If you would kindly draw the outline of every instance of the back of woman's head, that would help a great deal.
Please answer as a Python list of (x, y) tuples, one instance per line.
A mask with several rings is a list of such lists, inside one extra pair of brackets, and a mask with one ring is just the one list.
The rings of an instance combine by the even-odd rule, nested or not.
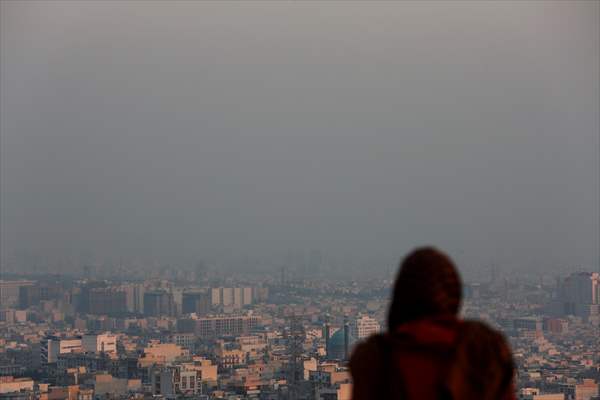
[(388, 329), (392, 330), (402, 323), (427, 317), (444, 316), (454, 316), (459, 312), (462, 292), (460, 277), (453, 262), (446, 254), (432, 247), (426, 247), (413, 250), (402, 262), (394, 286), (392, 302), (389, 310), (388, 321)]

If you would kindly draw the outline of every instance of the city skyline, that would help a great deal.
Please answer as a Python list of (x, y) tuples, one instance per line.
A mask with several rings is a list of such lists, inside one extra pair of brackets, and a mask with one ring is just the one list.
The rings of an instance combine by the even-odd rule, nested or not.
[(376, 1), (0, 0), (0, 400), (600, 400), (600, 0)]

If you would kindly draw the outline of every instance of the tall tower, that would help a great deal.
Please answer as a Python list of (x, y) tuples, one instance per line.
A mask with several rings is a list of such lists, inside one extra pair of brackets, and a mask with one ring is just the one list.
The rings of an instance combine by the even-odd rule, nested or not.
[(303, 350), (303, 344), (305, 337), (305, 332), (301, 322), (298, 316), (292, 316), (290, 319), (288, 341), (288, 353), (290, 356), (287, 371), (287, 379), (289, 391), (289, 400), (295, 400), (299, 398), (300, 394), (300, 383), (303, 379), (303, 362), (302, 358)]
[(325, 322), (323, 332), (323, 336), (325, 343), (325, 354), (327, 358), (329, 351), (329, 341), (331, 334), (331, 329), (329, 321), (330, 321), (330, 317), (327, 313), (325, 317)]
[(328, 322), (327, 321), (324, 327), (324, 331), (325, 347), (326, 356), (329, 350), (329, 346), (330, 330), (330, 326)]
[(345, 316), (344, 319), (343, 331), (344, 333), (344, 361), (348, 360), (349, 358), (349, 352), (350, 340), (349, 336), (350, 332), (350, 327), (349, 325), (347, 316)]
[(592, 282), (592, 304), (597, 305), (595, 304), (600, 304), (600, 273), (596, 272), (592, 273), (590, 278)]

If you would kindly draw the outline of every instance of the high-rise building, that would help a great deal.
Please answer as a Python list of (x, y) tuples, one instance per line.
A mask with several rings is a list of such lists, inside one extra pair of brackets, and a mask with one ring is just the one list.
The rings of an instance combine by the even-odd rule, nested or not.
[(565, 301), (575, 305), (580, 304), (595, 304), (594, 302), (597, 298), (597, 285), (599, 278), (597, 273), (579, 272), (572, 274), (565, 279), (563, 285), (563, 296)]
[(212, 288), (210, 289), (211, 295), (211, 303), (213, 306), (217, 306), (223, 303), (222, 302), (221, 300), (222, 298), (221, 294), (222, 294), (221, 288)]
[(359, 317), (353, 322), (351, 327), (352, 331), (352, 335), (359, 340), (370, 336), (379, 332), (381, 328), (379, 323), (377, 320), (366, 315), (364, 315)]
[(175, 315), (176, 308), (172, 294), (163, 290), (145, 291), (144, 298), (144, 315), (149, 316), (171, 316)]
[(253, 292), (252, 287), (244, 287), (243, 289), (242, 287), (243, 294), (243, 305), (251, 305), (253, 302)]
[(327, 358), (331, 360), (347, 360), (352, 352), (353, 348), (357, 341), (357, 339), (352, 335), (350, 327), (348, 323), (344, 321), (344, 325), (329, 337), (326, 343)]
[(222, 288), (222, 300), (221, 304), (224, 306), (229, 306), (234, 305), (234, 289), (232, 288)]
[(592, 273), (590, 278), (592, 282), (592, 304), (596, 305), (600, 305), (600, 273), (596, 272)]
[(194, 333), (202, 338), (212, 338), (222, 336), (236, 336), (250, 333), (254, 327), (256, 327), (260, 321), (260, 317), (253, 315), (219, 315), (215, 316), (180, 319), (177, 322), (178, 331), (185, 333)]
[(0, 303), (4, 307), (13, 307), (19, 305), (20, 293), (20, 288), (23, 287), (33, 286), (35, 282), (22, 280), (16, 281), (12, 281), (0, 280)]
[(76, 308), (78, 312), (85, 313), (89, 313), (90, 302), (90, 292), (95, 289), (102, 288), (107, 288), (107, 283), (100, 281), (94, 281), (90, 282), (87, 282), (79, 287), (75, 294), (76, 302)]
[(559, 287), (558, 297), (554, 303), (553, 310), (555, 313), (557, 310), (559, 315), (573, 315), (581, 317), (588, 321), (596, 324), (600, 324), (600, 273), (578, 272), (570, 275), (566, 278)]
[(242, 288), (233, 288), (233, 304), (236, 309), (241, 309), (243, 306), (243, 292)]
[(257, 301), (265, 301), (268, 295), (267, 288), (253, 287), (235, 287), (229, 288), (219, 287), (219, 288), (210, 288), (210, 299), (212, 306), (233, 306), (238, 309), (240, 309), (247, 305), (251, 305)]
[(21, 309), (25, 309), (29, 307), (38, 305), (45, 300), (49, 300), (58, 299), (62, 293), (61, 287), (54, 283), (38, 283), (34, 285), (24, 285), (19, 287), (19, 306)]
[(40, 288), (36, 284), (32, 286), (23, 286), (19, 288), (19, 309), (26, 309), (32, 306), (38, 305), (41, 299)]
[(143, 285), (139, 284), (130, 284), (124, 286), (123, 289), (126, 294), (126, 299), (127, 311), (130, 313), (134, 313), (139, 314), (143, 313), (143, 300), (145, 289)]
[(300, 392), (300, 383), (304, 378), (303, 361), (302, 357), (303, 351), (303, 343), (306, 337), (305, 331), (300, 319), (292, 316), (289, 323), (290, 329), (287, 338), (287, 352), (289, 356), (289, 360), (287, 368), (286, 380), (289, 387), (289, 398), (298, 400)]
[(195, 313), (199, 315), (203, 315), (207, 314), (210, 310), (211, 303), (208, 292), (202, 291), (190, 291), (188, 292), (183, 292), (182, 297), (182, 313), (185, 314)]
[(90, 290), (89, 295), (89, 313), (93, 314), (114, 316), (125, 314), (127, 311), (126, 292), (122, 290), (118, 290), (111, 288), (98, 288)]

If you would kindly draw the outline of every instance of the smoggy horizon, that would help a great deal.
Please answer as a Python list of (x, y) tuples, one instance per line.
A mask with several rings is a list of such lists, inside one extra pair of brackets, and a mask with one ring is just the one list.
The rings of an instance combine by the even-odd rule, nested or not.
[(38, 1), (0, 3), (0, 261), (3, 268), (26, 270), (36, 265), (54, 272), (71, 271), (84, 264), (191, 265), (200, 260), (240, 269), (318, 254), (327, 263), (353, 270), (369, 265), (384, 271), (414, 246), (434, 244), (453, 256), (466, 274), (488, 274), (490, 264), (516, 271), (598, 269), (600, 264), (600, 73), (600, 2), (446, 2), (350, 3), (328, 2), (278, 3)]

